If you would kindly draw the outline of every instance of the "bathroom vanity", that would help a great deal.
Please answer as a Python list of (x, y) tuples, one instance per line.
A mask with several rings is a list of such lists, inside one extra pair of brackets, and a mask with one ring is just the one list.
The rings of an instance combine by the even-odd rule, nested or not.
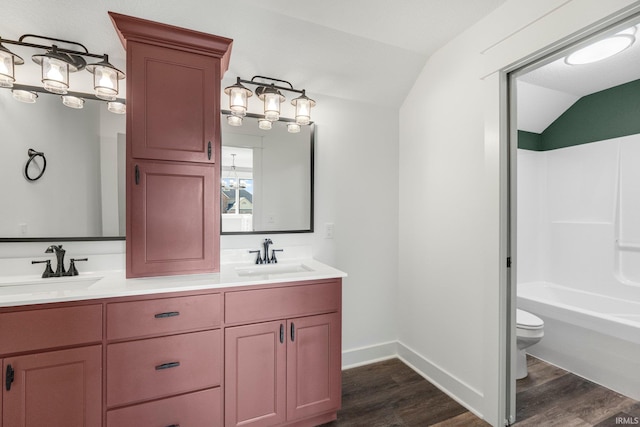
[(220, 274), (137, 279), (125, 279), (122, 272), (68, 278), (66, 282), (31, 279), (30, 283), (0, 286), (0, 348), (4, 377), (1, 412), (2, 426), (76, 425), (81, 426), (212, 425), (313, 426), (335, 419), (341, 400), (341, 281), (344, 273), (313, 260), (259, 266), (251, 265), (224, 265)]

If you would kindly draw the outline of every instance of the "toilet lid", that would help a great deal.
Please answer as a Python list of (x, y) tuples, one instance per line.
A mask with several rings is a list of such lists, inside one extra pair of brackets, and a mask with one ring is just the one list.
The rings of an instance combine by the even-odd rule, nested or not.
[(543, 320), (529, 312), (523, 310), (517, 309), (516, 312), (516, 320), (518, 328), (529, 329), (534, 329), (543, 328), (544, 324)]

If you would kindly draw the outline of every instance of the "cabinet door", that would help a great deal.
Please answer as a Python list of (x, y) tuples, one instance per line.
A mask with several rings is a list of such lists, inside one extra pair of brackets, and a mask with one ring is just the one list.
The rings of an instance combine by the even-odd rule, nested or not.
[(31, 427), (54, 426), (77, 427), (100, 427), (102, 420), (101, 406), (102, 402), (101, 377), (101, 346), (92, 346), (73, 349), (21, 356), (4, 359), (3, 371), (5, 375), (10, 365), (14, 372), (14, 380), (9, 390), (3, 387), (3, 425), (14, 427)]
[(160, 275), (201, 273), (218, 271), (219, 229), (219, 218), (217, 214), (219, 195), (219, 186), (215, 186), (217, 170), (217, 165), (192, 164), (146, 161), (135, 161), (130, 164), (129, 170), (127, 198), (127, 277), (136, 277)]
[(287, 352), (287, 420), (292, 420), (319, 414), (340, 408), (341, 400), (341, 321), (339, 312), (323, 315), (313, 316), (289, 320), (287, 324), (288, 339)]
[(286, 351), (285, 322), (272, 322), (227, 328), (225, 332), (225, 426), (247, 426), (262, 427), (276, 425), (285, 421), (286, 413)]
[(136, 158), (213, 163), (219, 139), (219, 114), (216, 106), (220, 101), (220, 60), (210, 56), (136, 42), (129, 42), (127, 46), (127, 57), (131, 64), (128, 76), (127, 116), (132, 157)]

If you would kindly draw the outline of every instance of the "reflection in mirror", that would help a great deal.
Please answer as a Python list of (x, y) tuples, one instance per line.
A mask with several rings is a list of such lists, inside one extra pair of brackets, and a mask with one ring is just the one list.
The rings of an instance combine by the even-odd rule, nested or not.
[(242, 126), (230, 126), (227, 122), (227, 112), (223, 112), (222, 118), (221, 183), (221, 217), (223, 234), (301, 232), (313, 232), (313, 175), (314, 125), (302, 126), (299, 133), (289, 133), (286, 126), (293, 121), (285, 119), (273, 122), (271, 130), (263, 130), (258, 128), (258, 116), (249, 114), (244, 117)]
[[(35, 103), (26, 104), (13, 99), (11, 90), (0, 90), (0, 134), (3, 142), (0, 147), (0, 198), (2, 202), (0, 213), (0, 239), (22, 240), (45, 239), (49, 240), (76, 239), (88, 240), (113, 239), (125, 239), (125, 116), (108, 112), (106, 102), (87, 99), (82, 109), (69, 108), (63, 105), (59, 95), (40, 93)], [(42, 153), (46, 159), (46, 169), (39, 179), (32, 181), (25, 176), (25, 168), (30, 158), (29, 149)], [(38, 176), (44, 166), (42, 157), (35, 157), (26, 170), (30, 177)]]

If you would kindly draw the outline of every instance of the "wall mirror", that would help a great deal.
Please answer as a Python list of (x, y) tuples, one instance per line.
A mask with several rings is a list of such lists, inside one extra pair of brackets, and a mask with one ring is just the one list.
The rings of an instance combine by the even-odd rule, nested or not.
[(282, 119), (272, 123), (271, 129), (266, 130), (259, 127), (258, 119), (263, 116), (248, 114), (244, 118), (241, 126), (232, 126), (227, 122), (228, 111), (224, 111), (221, 119), (222, 137), (221, 160), (221, 234), (296, 233), (313, 231), (313, 172), (315, 125), (301, 126), (298, 133), (289, 133), (287, 124), (294, 123), (289, 119)]
[[(125, 168), (126, 156), (126, 116), (107, 111), (105, 102), (87, 98), (82, 109), (69, 108), (63, 105), (59, 95), (39, 93), (35, 103), (16, 102), (10, 90), (0, 90), (0, 134), (3, 142), (0, 146), (0, 198), (3, 202), (0, 212), (0, 241), (101, 240), (125, 240), (126, 194)], [(313, 181), (314, 125), (302, 126), (299, 133), (287, 133), (287, 118), (274, 122), (271, 131), (258, 128), (258, 116), (247, 114), (241, 127), (228, 126), (224, 111), (222, 117), (221, 194), (222, 234), (305, 232), (313, 232)], [(43, 154), (47, 166), (39, 179), (30, 182), (26, 175), (33, 178), (39, 175), (44, 165), (42, 157), (35, 157), (25, 172), (30, 149)]]
[[(35, 103), (19, 102), (12, 98), (12, 90), (0, 90), (0, 133), (2, 140), (0, 147), (0, 198), (2, 205), (0, 212), (0, 240), (6, 241), (53, 240), (110, 240), (125, 239), (125, 115), (108, 112), (106, 102), (86, 98), (82, 109), (69, 108), (63, 105), (60, 95), (39, 92)], [(24, 171), (30, 158), (27, 152), (31, 149), (44, 155), (35, 157)], [(36, 178), (41, 172), (46, 158), (46, 168), (39, 179), (31, 181), (26, 177)]]

